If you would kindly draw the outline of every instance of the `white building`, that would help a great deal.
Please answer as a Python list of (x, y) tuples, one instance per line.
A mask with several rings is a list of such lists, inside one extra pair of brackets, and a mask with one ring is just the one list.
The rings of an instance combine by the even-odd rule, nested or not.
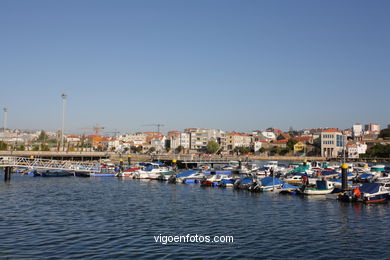
[(237, 147), (250, 147), (252, 144), (252, 136), (248, 134), (242, 133), (228, 133), (226, 134), (227, 138), (227, 150), (231, 151), (235, 149)]
[(380, 131), (381, 131), (380, 126), (381, 125), (377, 124), (370, 123), (365, 125), (365, 134), (368, 134), (379, 135)]
[(220, 146), (221, 148), (225, 150), (226, 148), (226, 136), (224, 131), (216, 129), (207, 129), (187, 128), (189, 129), (185, 129), (185, 133), (191, 134), (190, 135), (190, 149), (192, 150), (201, 151), (205, 150), (209, 141), (213, 140), (217, 142)]
[(352, 132), (353, 138), (359, 137), (363, 136), (364, 132), (363, 126), (364, 125), (356, 123), (358, 124), (353, 124), (352, 128)]
[(261, 133), (268, 141), (275, 140), (276, 140), (277, 137), (275, 133), (270, 131), (262, 131)]
[(332, 158), (336, 158), (341, 155), (344, 150), (344, 146), (346, 142), (346, 136), (343, 135), (342, 132), (336, 129), (326, 129), (328, 130), (324, 130), (321, 134), (321, 156), (323, 157)]
[(259, 151), (262, 147), (262, 142), (258, 141), (255, 141), (254, 144), (254, 151), (255, 153)]
[(190, 134), (185, 132), (183, 133), (176, 131), (172, 131), (168, 133), (168, 137), (170, 141), (170, 147), (171, 149), (175, 149), (181, 146), (185, 149), (189, 149), (190, 147)]
[(134, 146), (143, 146), (146, 142), (146, 135), (143, 133), (137, 132), (139, 133), (131, 134), (127, 134), (120, 136), (120, 138), (119, 139), (125, 143), (130, 144)]
[(365, 154), (367, 150), (367, 145), (364, 143), (356, 142), (351, 143), (347, 144), (347, 150), (348, 158), (359, 158), (360, 154)]

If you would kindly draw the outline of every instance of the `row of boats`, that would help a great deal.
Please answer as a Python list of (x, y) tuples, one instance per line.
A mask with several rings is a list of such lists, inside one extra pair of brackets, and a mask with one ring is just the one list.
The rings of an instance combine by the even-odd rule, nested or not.
[(61, 171), (29, 172), (29, 175), (47, 177), (78, 176), (115, 177), (135, 179), (144, 179), (166, 181), (170, 183), (197, 184), (214, 187), (231, 187), (238, 190), (246, 190), (252, 192), (264, 192), (271, 191), (283, 194), (324, 195), (328, 198), (349, 202), (377, 203), (390, 200), (390, 170), (383, 165), (376, 165), (369, 167), (365, 165), (349, 165), (348, 174), (348, 187), (347, 191), (342, 191), (341, 169), (338, 165), (330, 166), (326, 163), (315, 162), (299, 164), (283, 165), (274, 160), (261, 167), (255, 164), (237, 165), (230, 165), (220, 169), (210, 169), (207, 164), (197, 169), (192, 169), (177, 173), (174, 168), (166, 166), (159, 162), (147, 163), (141, 163), (128, 168), (108, 167), (104, 172), (96, 173), (73, 173)]

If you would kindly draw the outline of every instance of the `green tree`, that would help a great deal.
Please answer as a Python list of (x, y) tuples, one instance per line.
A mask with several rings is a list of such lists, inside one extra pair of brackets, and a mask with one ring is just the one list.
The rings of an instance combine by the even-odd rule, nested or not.
[(175, 150), (176, 153), (181, 153), (184, 149), (184, 147), (180, 145), (181, 146), (178, 146)]
[(206, 149), (207, 153), (211, 154), (215, 154), (219, 149), (220, 148), (218, 143), (216, 141), (212, 140), (210, 140), (207, 145)]
[(48, 137), (45, 131), (43, 130), (41, 130), (40, 135), (38, 137), (37, 141), (42, 141), (40, 142), (48, 140)]
[(260, 153), (263, 153), (267, 150), (263, 147), (261, 147), (259, 150)]
[(289, 151), (292, 151), (294, 149), (294, 145), (299, 141), (295, 140), (297, 139), (291, 138), (287, 141), (286, 145)]
[(8, 146), (5, 142), (1, 141), (0, 142), (0, 150), (7, 150)]
[(290, 152), (291, 151), (287, 148), (283, 148), (279, 151), (279, 155), (282, 155), (283, 156)]
[(136, 146), (131, 146), (130, 148), (131, 152), (136, 153), (138, 152), (138, 150)]
[(19, 151), (25, 151), (26, 148), (25, 145), (21, 144), (17, 149)]
[(378, 137), (380, 138), (384, 138), (385, 139), (390, 138), (390, 128), (385, 129), (381, 130), (381, 131)]
[(242, 154), (245, 154), (250, 152), (250, 148), (248, 147), (242, 146), (244, 147), (238, 147), (238, 151)]
[(150, 153), (152, 153), (156, 151), (156, 148), (154, 147), (150, 147), (148, 151)]
[(34, 146), (33, 144), (32, 150), (35, 151), (39, 151), (40, 150), (40, 146), (36, 144)]
[(390, 145), (375, 144), (374, 146), (370, 147), (367, 151), (365, 156), (363, 157), (373, 157), (386, 158), (390, 158)]
[(42, 144), (41, 143), (40, 150), (43, 151), (50, 151), (50, 149), (48, 145)]

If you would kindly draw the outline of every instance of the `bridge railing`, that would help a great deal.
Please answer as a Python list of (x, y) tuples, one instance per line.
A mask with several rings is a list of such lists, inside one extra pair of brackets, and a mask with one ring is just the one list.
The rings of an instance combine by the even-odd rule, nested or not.
[(33, 159), (22, 157), (3, 156), (5, 157), (0, 157), (0, 167), (24, 167), (34, 169), (42, 169), (65, 170), (75, 171), (94, 172), (100, 172), (101, 168), (100, 164), (94, 163), (90, 163), (71, 161), (58, 160), (54, 160), (35, 158)]

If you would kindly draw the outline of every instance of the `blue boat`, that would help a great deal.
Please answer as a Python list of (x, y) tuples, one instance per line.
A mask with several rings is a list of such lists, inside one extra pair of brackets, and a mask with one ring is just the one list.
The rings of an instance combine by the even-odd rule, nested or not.
[(254, 183), (254, 181), (252, 177), (244, 177), (235, 181), (234, 186), (233, 184), (234, 189), (249, 189)]
[(360, 182), (369, 182), (373, 180), (374, 176), (373, 174), (365, 173), (362, 174), (357, 177), (357, 181)]
[(34, 176), (49, 177), (63, 177), (74, 176), (74, 173), (72, 172), (61, 170), (49, 170), (44, 172), (43, 172), (39, 175), (37, 174), (36, 176), (34, 173)]
[(359, 187), (357, 187), (351, 191), (347, 192), (344, 193), (339, 195), (339, 200), (347, 202), (361, 202), (366, 204), (373, 203), (380, 203), (385, 202), (389, 199), (390, 195), (390, 192), (384, 183), (364, 183)]
[(103, 173), (105, 172), (102, 172), (98, 173), (91, 173), (89, 174), (91, 178), (92, 177), (115, 177), (116, 175), (116, 173), (115, 172), (111, 172)]

